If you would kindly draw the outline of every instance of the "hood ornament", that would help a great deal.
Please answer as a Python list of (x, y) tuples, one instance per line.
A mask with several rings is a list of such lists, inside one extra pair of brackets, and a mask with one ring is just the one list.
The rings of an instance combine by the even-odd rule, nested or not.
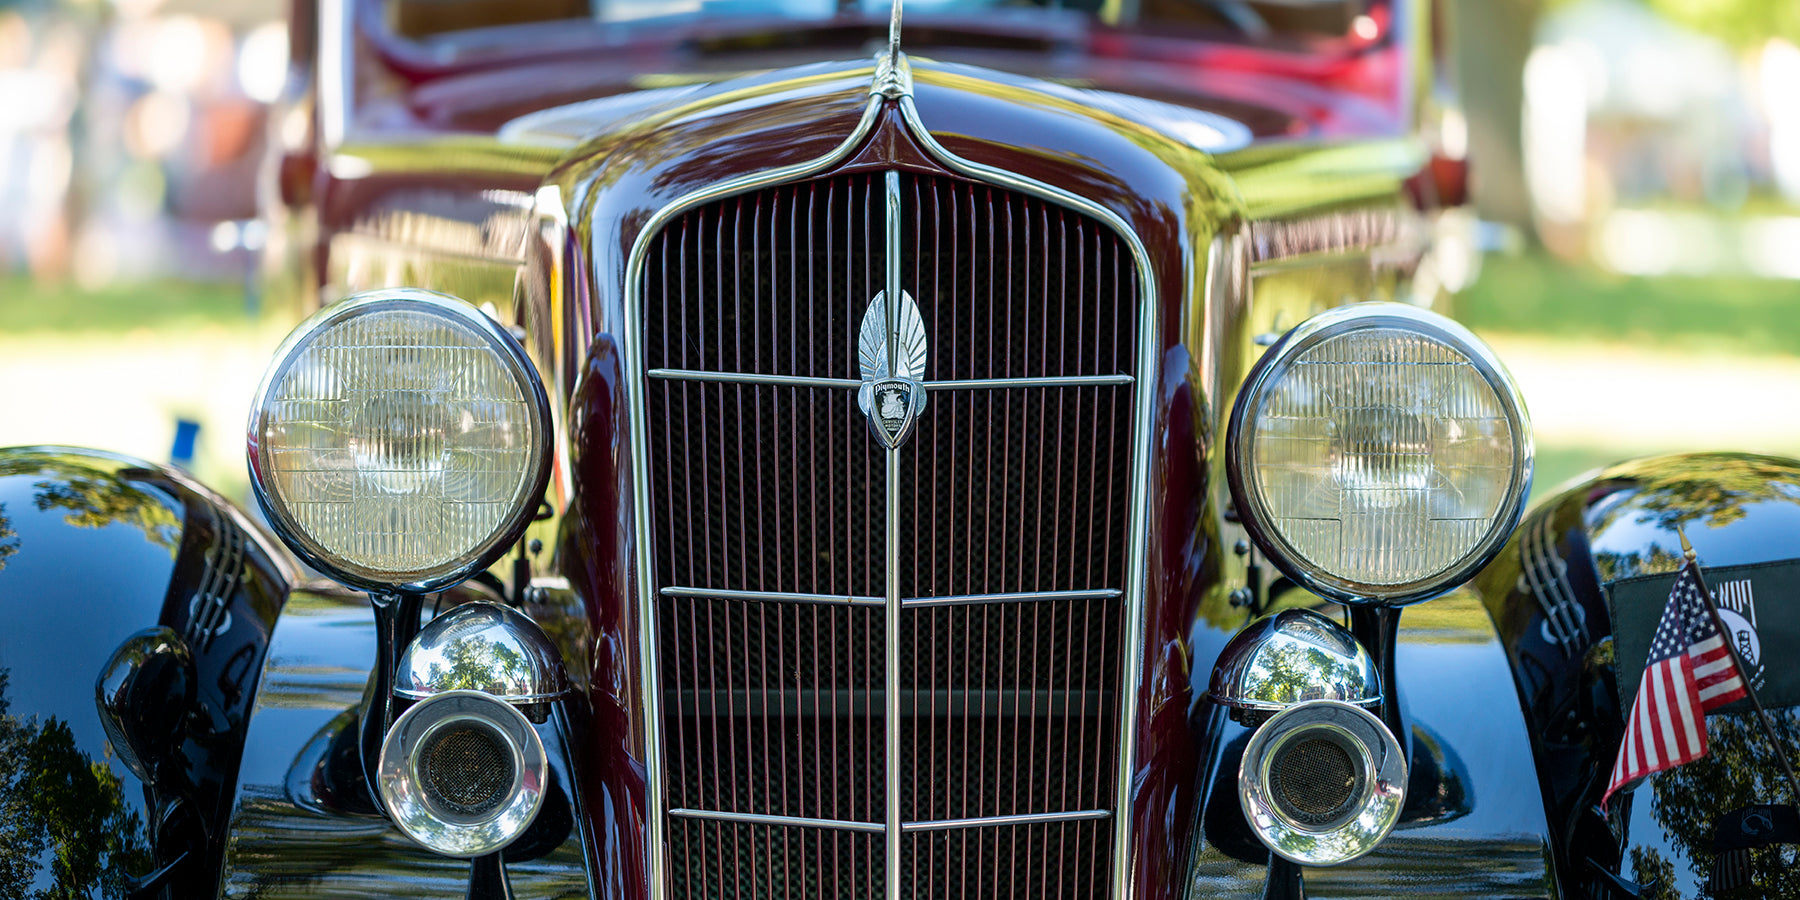
[(918, 415), (926, 405), (926, 391), (923, 381), (928, 356), (927, 339), (921, 314), (912, 297), (901, 290), (898, 303), (891, 310), (884, 291), (877, 294), (866, 311), (859, 332), (859, 362), (863, 381), (858, 394), (859, 407), (868, 416), (872, 433), (887, 449), (895, 449), (909, 437)]
[(909, 63), (901, 49), (901, 21), (902, 5), (901, 0), (893, 0), (892, 4), (887, 48), (876, 54), (876, 71), (871, 93), (891, 99), (898, 99), (911, 94), (911, 75)]

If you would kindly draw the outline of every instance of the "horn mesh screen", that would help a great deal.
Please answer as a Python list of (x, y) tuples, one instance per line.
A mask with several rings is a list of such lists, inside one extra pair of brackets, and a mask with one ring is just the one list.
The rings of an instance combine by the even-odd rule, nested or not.
[(513, 780), (513, 768), (510, 755), (498, 736), (489, 729), (478, 725), (467, 724), (444, 729), (429, 738), (419, 754), (420, 779), (429, 801), (444, 810), (465, 815), (486, 815), (503, 804)]
[(1298, 824), (1323, 825), (1341, 817), (1359, 794), (1363, 779), (1349, 752), (1336, 741), (1318, 737), (1307, 737), (1289, 743), (1278, 751), (1271, 765), (1270, 787), (1273, 801)]

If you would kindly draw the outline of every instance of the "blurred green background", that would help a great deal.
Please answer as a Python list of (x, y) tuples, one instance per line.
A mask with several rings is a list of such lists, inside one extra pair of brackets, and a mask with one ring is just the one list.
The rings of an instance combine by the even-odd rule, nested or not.
[[(1537, 494), (1594, 467), (1647, 453), (1702, 449), (1734, 449), (1800, 456), (1800, 355), (1800, 283), (1740, 277), (1652, 277), (1611, 275), (1536, 252), (1488, 258), (1480, 280), (1453, 301), (1456, 315), (1494, 345), (1522, 385), (1533, 414), (1538, 454)], [(251, 393), (284, 330), (279, 322), (260, 323), (246, 312), (242, 287), (161, 280), (89, 290), (13, 279), (0, 296), (0, 384), (6, 387), (0, 444), (59, 443), (96, 446), (153, 459), (168, 459), (178, 417), (202, 423), (194, 473), (234, 497), (245, 495), (242, 438)]]

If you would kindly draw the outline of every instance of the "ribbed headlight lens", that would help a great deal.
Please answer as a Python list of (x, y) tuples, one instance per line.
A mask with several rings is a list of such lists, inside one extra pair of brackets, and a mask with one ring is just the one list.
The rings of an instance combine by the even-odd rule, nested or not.
[(458, 580), (502, 553), (536, 507), (548, 471), (548, 407), (540, 382), (517, 342), (479, 311), (454, 298), (423, 291), (402, 289), (363, 293), (323, 311), (302, 325), (280, 349), (254, 403), (249, 438), (252, 481), (272, 524), (307, 562), (360, 587), (434, 590)]
[(1453, 586), (1491, 558), (1519, 518), (1531, 476), (1531, 440), (1524, 406), (1504, 369), (1471, 333), (1441, 316), (1399, 304), (1364, 304), (1326, 312), (1297, 327), (1257, 364), (1233, 412), (1228, 463), (1233, 494), (1246, 525), (1284, 572), (1310, 588), (1346, 601), (1413, 602)]

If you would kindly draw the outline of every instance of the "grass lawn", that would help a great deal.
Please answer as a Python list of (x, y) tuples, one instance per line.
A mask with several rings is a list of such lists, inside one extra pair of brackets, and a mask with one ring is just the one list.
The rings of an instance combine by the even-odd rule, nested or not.
[(1574, 479), (1610, 465), (1645, 454), (1632, 451), (1628, 448), (1556, 445), (1546, 445), (1540, 442), (1536, 449), (1534, 461), (1535, 470), (1531, 496), (1534, 501), (1552, 496), (1563, 486)]
[(1452, 303), (1457, 318), (1493, 342), (1520, 382), (1534, 416), (1538, 465), (1533, 494), (1540, 499), (1568, 479), (1612, 462), (1661, 452), (1728, 448), (1800, 456), (1800, 416), (1778, 415), (1800, 407), (1800, 282), (1734, 277), (1627, 277), (1569, 265), (1540, 254), (1485, 259), (1481, 280)]
[(170, 280), (113, 285), (97, 290), (82, 289), (71, 282), (56, 284), (36, 283), (17, 275), (0, 277), (0, 335), (17, 336), (27, 333), (63, 333), (78, 332), (121, 333), (144, 329), (177, 333), (205, 326), (248, 326), (253, 316), (242, 284), (184, 282)]
[(197, 477), (233, 498), (246, 498), (243, 434), (252, 392), (286, 326), (252, 318), (241, 286), (170, 281), (121, 285), (91, 292), (70, 285), (41, 285), (17, 277), (0, 279), (0, 381), (9, 391), (0, 404), (0, 446), (54, 444), (95, 447), (155, 461), (168, 461), (178, 419), (201, 424), (192, 470)]
[(1452, 307), (1457, 318), (1476, 331), (1525, 334), (1683, 350), (1755, 354), (1800, 354), (1800, 282), (1747, 278), (1627, 277), (1569, 265), (1540, 254), (1485, 259), (1480, 281), (1457, 298)]

